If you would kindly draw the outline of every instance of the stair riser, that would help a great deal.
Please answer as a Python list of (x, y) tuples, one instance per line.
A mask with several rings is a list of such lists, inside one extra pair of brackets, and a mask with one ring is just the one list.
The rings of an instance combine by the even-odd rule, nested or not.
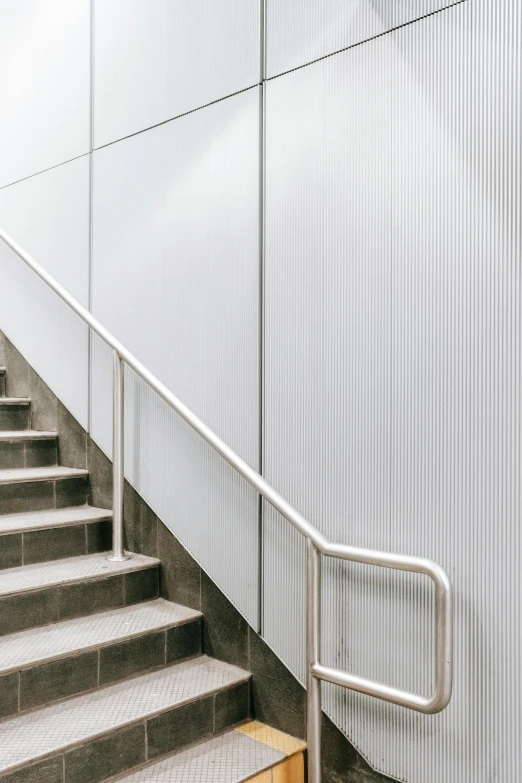
[(2, 405), (0, 408), (0, 430), (25, 430), (29, 428), (30, 424), (30, 411), (29, 406), (20, 406)]
[(112, 521), (102, 521), (92, 523), (58, 527), (5, 535), (0, 536), (0, 570), (10, 568), (100, 552), (110, 551), (112, 544)]
[(250, 683), (246, 683), (203, 697), (174, 709), (124, 727), (49, 758), (42, 762), (25, 766), (1, 778), (2, 783), (85, 783), (95, 783), (124, 772), (180, 748), (184, 745), (209, 736), (249, 717)]
[(0, 469), (8, 469), (57, 466), (57, 441), (51, 440), (38, 440), (16, 441), (6, 442), (0, 441)]
[(29, 592), (9, 595), (0, 598), (0, 636), (73, 618), (141, 602), (158, 597), (159, 591), (159, 575), (157, 565), (139, 571), (83, 581)]
[(154, 631), (135, 638), (116, 642), (59, 659), (0, 676), (0, 719), (75, 695), (134, 676), (201, 653), (201, 621), (197, 620), (160, 631)]
[(0, 514), (18, 513), (55, 508), (62, 508), (70, 506), (80, 506), (88, 503), (89, 489), (88, 477), (80, 477), (37, 482), (24, 482), (0, 485)]

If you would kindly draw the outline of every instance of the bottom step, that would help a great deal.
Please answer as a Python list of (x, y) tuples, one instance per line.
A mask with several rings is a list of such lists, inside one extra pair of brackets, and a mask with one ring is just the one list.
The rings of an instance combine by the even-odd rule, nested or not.
[(306, 747), (304, 742), (257, 722), (253, 721), (235, 729), (184, 750), (140, 770), (117, 779), (122, 783), (199, 783), (242, 783), (247, 780), (253, 783), (304, 783), (304, 751)]

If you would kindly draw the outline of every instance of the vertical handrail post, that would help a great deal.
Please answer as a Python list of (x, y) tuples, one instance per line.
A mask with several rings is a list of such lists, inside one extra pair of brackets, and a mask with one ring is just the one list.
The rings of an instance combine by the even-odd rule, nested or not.
[(321, 555), (311, 540), (307, 540), (307, 637), (306, 641), (307, 651), (307, 744), (308, 766), (308, 783), (321, 783), (321, 723), (322, 719), (321, 700), (321, 681), (313, 675), (312, 667), (320, 662), (321, 642)]
[(113, 355), (113, 549), (112, 554), (107, 557), (108, 560), (120, 562), (130, 558), (123, 548), (123, 506), (124, 484), (124, 361), (115, 349)]

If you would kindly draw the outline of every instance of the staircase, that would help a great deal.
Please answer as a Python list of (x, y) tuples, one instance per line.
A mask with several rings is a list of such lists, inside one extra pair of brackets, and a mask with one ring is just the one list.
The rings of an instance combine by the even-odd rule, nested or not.
[(89, 505), (89, 471), (58, 465), (58, 432), (31, 430), (31, 399), (8, 397), (7, 369), (0, 368), (0, 675), (0, 783), (95, 783), (112, 779), (137, 783), (238, 783), (249, 779), (261, 783), (303, 783), (305, 743), (251, 719), (251, 673), (203, 654), (200, 612), (159, 598), (159, 560), (135, 553), (127, 562), (107, 562), (105, 555), (111, 543), (111, 511)]

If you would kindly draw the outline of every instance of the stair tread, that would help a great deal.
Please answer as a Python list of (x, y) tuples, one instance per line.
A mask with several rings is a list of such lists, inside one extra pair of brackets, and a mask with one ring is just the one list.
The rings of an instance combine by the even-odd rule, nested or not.
[(0, 534), (11, 533), (78, 524), (82, 524), (112, 519), (112, 511), (105, 509), (89, 506), (75, 506), (58, 509), (49, 509), (37, 511), (25, 512), (4, 515), (0, 515)]
[(50, 754), (56, 753), (76, 744), (181, 705), (203, 696), (250, 679), (250, 673), (236, 667), (205, 656), (200, 657), (77, 697), (1, 722), (0, 773)]
[(0, 645), (0, 674), (24, 668), (91, 648), (95, 648), (196, 620), (201, 617), (201, 612), (161, 599), (125, 607), (12, 634), (2, 637)]
[(5, 406), (11, 405), (16, 406), (25, 406), (30, 404), (31, 400), (30, 398), (14, 397), (0, 397), (0, 405)]
[(5, 484), (31, 482), (71, 478), (80, 478), (88, 475), (88, 471), (84, 469), (71, 468), (62, 466), (51, 466), (49, 467), (21, 468), (0, 470), (0, 485)]
[[(233, 729), (161, 760), (136, 772), (132, 772), (118, 779), (120, 783), (166, 783), (171, 780), (180, 783), (193, 783), (197, 781), (212, 781), (212, 783), (241, 783), (283, 761), (294, 753), (305, 749), (305, 743), (283, 734), (268, 727), (263, 727), (266, 738), (270, 740), (274, 738), (276, 747), (254, 738), (247, 733), (252, 723), (238, 729)], [(286, 738), (288, 743), (279, 742), (280, 738)]]
[(160, 564), (158, 559), (134, 553), (130, 559), (122, 562), (111, 562), (106, 559), (106, 554), (97, 553), (30, 565), (16, 567), (0, 571), (0, 596), (47, 588), (91, 579), (107, 577), (112, 575), (140, 570)]
[(58, 438), (58, 433), (51, 431), (27, 430), (13, 430), (11, 431), (0, 431), (0, 442), (4, 442), (24, 440), (48, 440)]

